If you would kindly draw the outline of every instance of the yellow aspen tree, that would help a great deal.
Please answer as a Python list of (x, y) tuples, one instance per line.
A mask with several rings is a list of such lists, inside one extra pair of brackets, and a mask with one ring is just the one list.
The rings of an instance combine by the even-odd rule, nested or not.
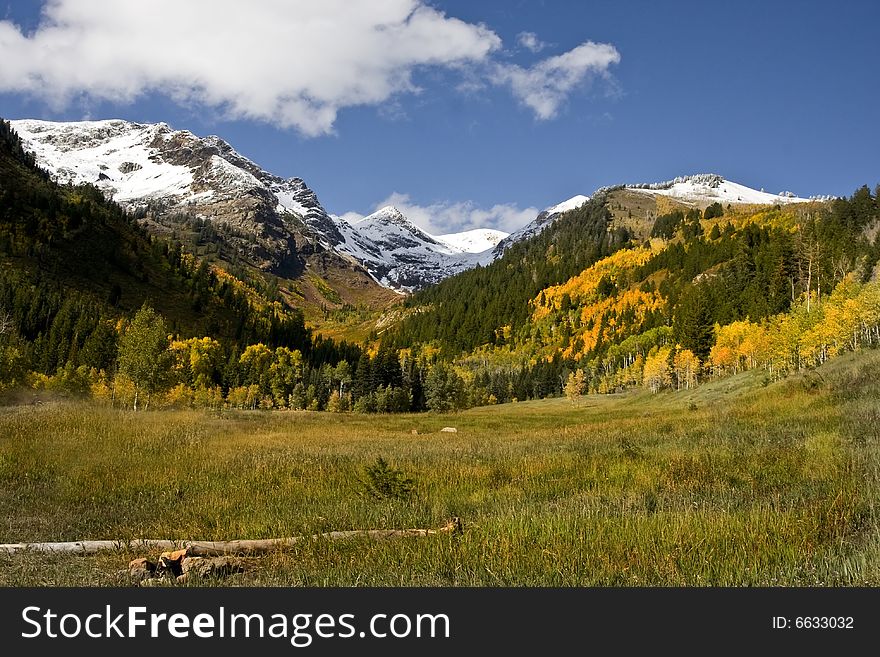
[(700, 369), (700, 360), (691, 350), (683, 349), (676, 352), (674, 359), (674, 365), (676, 377), (680, 390), (682, 383), (687, 390), (697, 386), (697, 379)]
[(668, 358), (671, 350), (667, 347), (662, 349), (652, 350), (646, 358), (643, 373), (643, 384), (653, 393), (657, 393), (663, 388), (671, 386), (672, 382), (672, 378), (668, 363)]

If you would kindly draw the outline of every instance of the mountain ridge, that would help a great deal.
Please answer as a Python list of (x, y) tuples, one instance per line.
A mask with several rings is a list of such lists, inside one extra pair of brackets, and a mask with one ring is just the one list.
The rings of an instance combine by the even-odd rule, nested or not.
[[(221, 244), (218, 257), (233, 262), (242, 260), (260, 270), (295, 281), (290, 298), (295, 305), (298, 297), (325, 307), (376, 297), (381, 305), (392, 302), (397, 295), (418, 290), (476, 266), (485, 266), (497, 259), (515, 243), (535, 237), (560, 216), (584, 205), (591, 197), (580, 194), (543, 210), (533, 221), (510, 234), (485, 229), (433, 236), (414, 224), (396, 208), (384, 207), (352, 224), (328, 212), (302, 177), (282, 178), (261, 168), (216, 134), (201, 138), (187, 130), (174, 130), (166, 123), (139, 123), (117, 119), (65, 123), (25, 119), (10, 122), (26, 146), (58, 182), (91, 183), (132, 212), (155, 232), (177, 234), (186, 216), (209, 223)], [(716, 202), (739, 204), (788, 204), (810, 201), (787, 193), (773, 195), (746, 187), (715, 174), (697, 174), (659, 183), (628, 184), (602, 188), (592, 195), (622, 188), (650, 199), (666, 198), (683, 205), (702, 207)], [(310, 283), (316, 276), (330, 285), (331, 291)], [(387, 289), (382, 294), (374, 286)]]
[[(187, 130), (174, 130), (166, 123), (147, 124), (115, 119), (98, 121), (58, 122), (24, 119), (9, 122), (38, 161), (59, 183), (90, 183), (134, 213), (158, 233), (178, 230), (176, 218), (184, 214), (207, 221), (220, 232), (231, 251), (259, 269), (288, 278), (300, 279), (307, 270), (348, 269), (355, 288), (365, 288), (367, 277), (385, 287), (400, 292), (421, 288), (477, 263), (471, 252), (435, 238), (400, 216), (394, 223), (399, 229), (395, 237), (362, 230), (381, 218), (376, 213), (363, 219), (373, 219), (359, 228), (329, 214), (301, 177), (281, 178), (263, 169), (218, 136), (199, 137)], [(406, 243), (417, 251), (406, 252)], [(383, 246), (372, 240), (379, 236)]]

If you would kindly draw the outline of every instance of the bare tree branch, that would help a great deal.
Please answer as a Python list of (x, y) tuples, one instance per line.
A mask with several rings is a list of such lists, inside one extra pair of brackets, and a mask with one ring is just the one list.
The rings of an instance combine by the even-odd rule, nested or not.
[(12, 332), (13, 328), (13, 324), (12, 317), (8, 312), (4, 311), (2, 307), (0, 307), (0, 336), (2, 336)]

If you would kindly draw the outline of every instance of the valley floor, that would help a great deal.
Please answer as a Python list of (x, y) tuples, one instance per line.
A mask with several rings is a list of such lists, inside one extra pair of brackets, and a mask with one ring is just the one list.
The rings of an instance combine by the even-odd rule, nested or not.
[[(880, 586), (880, 351), (846, 355), (815, 371), (764, 387), (758, 372), (747, 372), (688, 392), (584, 397), (575, 404), (563, 399), (485, 407), (457, 414), (367, 416), (296, 412), (127, 412), (90, 405), (58, 404), (0, 408), (0, 543), (147, 538), (210, 540), (283, 537), (346, 529), (440, 527), (455, 515), (465, 524), (463, 534), (385, 540), (305, 541), (291, 550), (263, 557), (248, 572), (223, 580), (190, 580), (196, 585), (315, 586), (696, 586), (717, 585)], [(120, 551), (88, 557), (23, 553), (0, 556), (0, 586), (128, 586), (127, 561), (145, 555)], [(367, 470), (379, 457), (414, 481), (410, 497), (377, 499), (369, 495)]]

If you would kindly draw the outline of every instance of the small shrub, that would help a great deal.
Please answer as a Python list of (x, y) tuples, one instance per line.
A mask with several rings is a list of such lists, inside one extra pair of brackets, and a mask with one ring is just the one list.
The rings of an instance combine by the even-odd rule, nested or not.
[(364, 466), (364, 478), (360, 480), (363, 490), (363, 494), (375, 500), (405, 500), (411, 498), (414, 492), (415, 484), (413, 480), (405, 475), (402, 471), (391, 467), (382, 457), (378, 457), (373, 465)]

